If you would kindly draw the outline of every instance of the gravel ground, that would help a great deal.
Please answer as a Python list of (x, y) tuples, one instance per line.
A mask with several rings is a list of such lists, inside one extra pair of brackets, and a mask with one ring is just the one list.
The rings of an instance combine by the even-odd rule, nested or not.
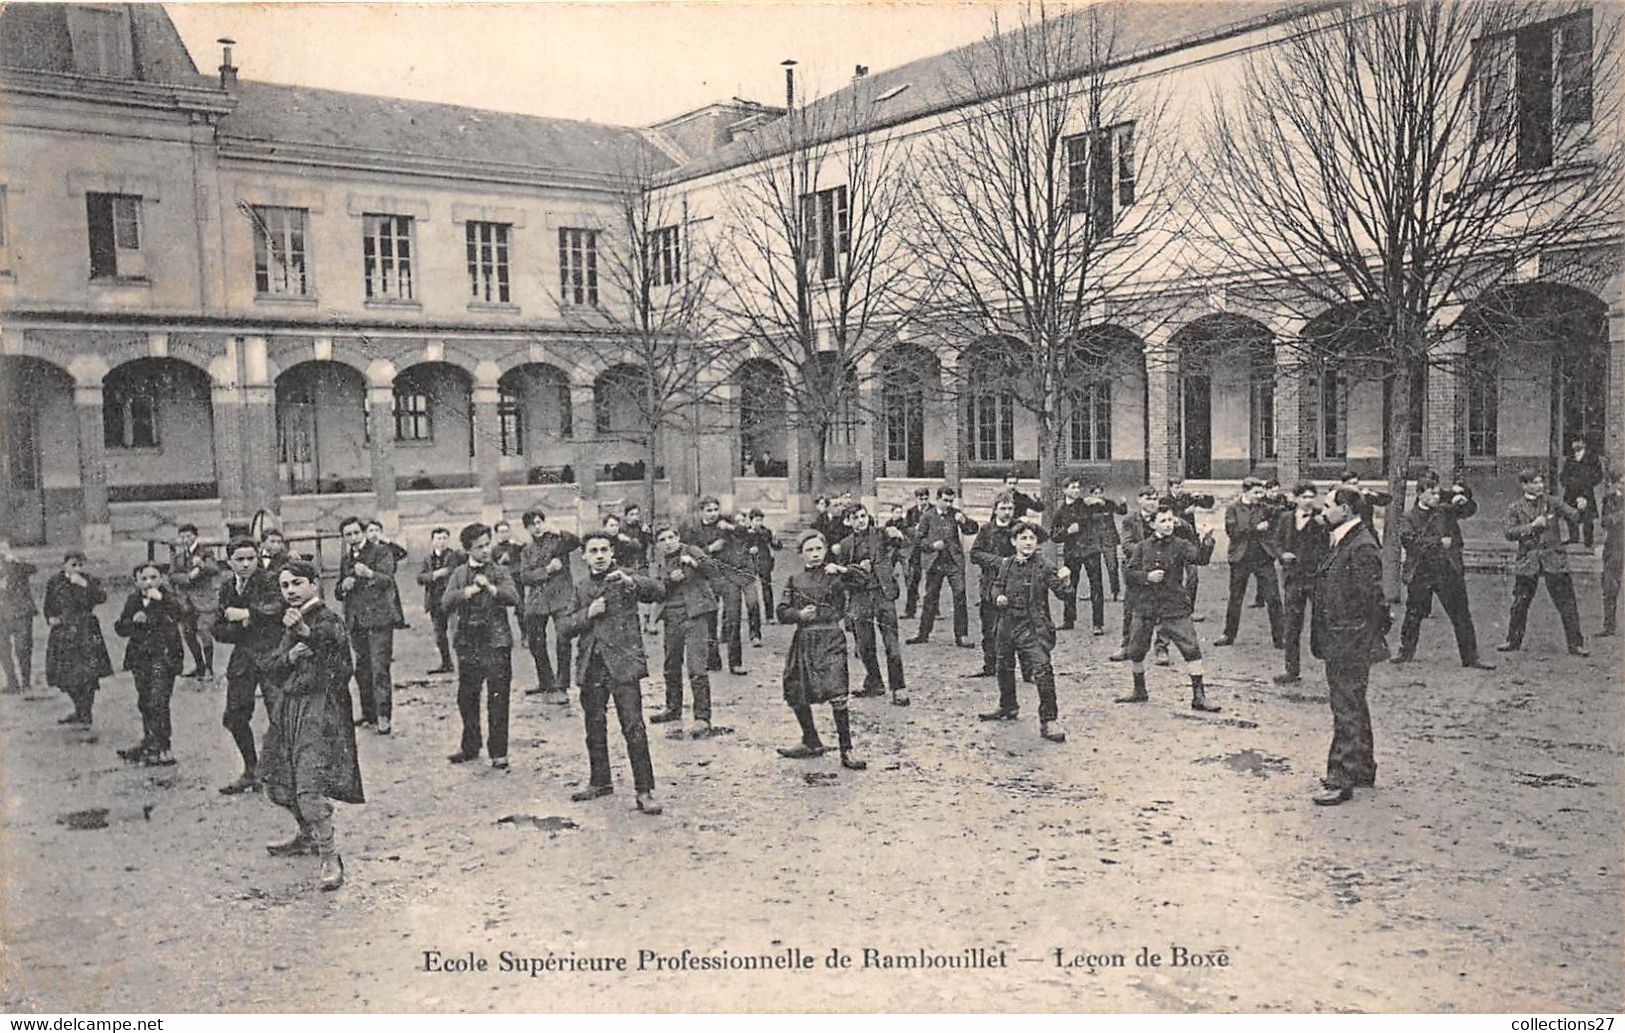
[[(715, 675), (717, 737), (703, 742), (651, 740), (663, 817), (632, 812), (629, 772), (611, 720), (617, 795), (585, 805), (567, 800), (586, 778), (580, 709), (515, 699), (511, 773), (444, 763), (459, 728), (452, 679), (422, 675), (434, 663), (425, 617), (397, 638), (396, 735), (360, 738), (368, 805), (336, 808), (349, 882), (339, 893), (319, 893), (315, 859), (270, 859), (261, 844), (290, 830), (287, 815), (257, 796), (225, 798), (214, 791), (236, 773), (218, 686), (182, 681), (174, 701), (177, 768), (162, 776), (121, 764), (113, 750), (140, 735), (129, 676), (104, 681), (93, 734), (64, 732), (65, 698), (42, 687), (0, 699), (0, 863), (4, 864), (0, 1008), (14, 1011), (555, 1010), (1622, 1011), (1622, 704), (1619, 639), (1597, 639), (1589, 660), (1564, 656), (1556, 614), (1539, 598), (1524, 651), (1491, 673), (1460, 670), (1444, 615), (1425, 623), (1419, 664), (1378, 667), (1370, 687), (1380, 785), (1336, 809), (1310, 805), (1331, 724), (1318, 661), (1300, 684), (1278, 688), (1262, 610), (1246, 610), (1237, 647), (1209, 650), (1209, 690), (1223, 714), (1193, 715), (1180, 668), (1151, 668), (1149, 706), (1112, 706), (1129, 672), (1103, 659), (1116, 646), (1117, 608), (1106, 639), (1064, 632), (1055, 659), (1068, 744), (1038, 739), (1035, 692), (1023, 686), (1023, 720), (991, 726), (973, 718), (995, 698), (992, 681), (961, 678), (980, 658), (945, 641), (906, 648), (913, 707), (855, 700), (855, 732), (868, 772), (843, 772), (836, 759), (784, 762), (772, 750), (796, 735), (777, 688), (787, 629), (770, 628), (765, 649), (747, 651), (748, 676)], [(680, 957), (684, 949), (709, 958), (803, 951), (810, 969), (638, 969), (639, 950)], [(1508, 582), (1475, 576), (1470, 588), (1485, 650), (1501, 640)], [(1003, 958), (1004, 968), (865, 968), (865, 947), (886, 955)], [(627, 971), (502, 971), (502, 952), (547, 959), (626, 958)], [(1203, 578), (1204, 639), (1218, 635), (1224, 571)], [(485, 960), (486, 971), (426, 972), (425, 951)], [(106, 807), (105, 828), (72, 828), (64, 815)], [(1595, 628), (1596, 580), (1578, 579), (1586, 627)], [(1220, 965), (1174, 965), (1176, 948)], [(850, 968), (829, 967), (832, 948), (851, 958)], [(660, 689), (645, 682), (646, 709), (653, 711)]]

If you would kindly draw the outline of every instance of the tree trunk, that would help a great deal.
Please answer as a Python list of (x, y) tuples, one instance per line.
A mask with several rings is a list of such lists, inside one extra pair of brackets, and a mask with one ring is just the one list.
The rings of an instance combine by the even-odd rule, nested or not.
[(655, 526), (657, 517), (655, 494), (655, 484), (657, 479), (656, 464), (660, 455), (661, 427), (657, 421), (651, 428), (646, 438), (645, 468), (643, 480), (643, 505), (646, 516), (644, 525), (650, 529)]
[(1406, 508), (1410, 437), (1410, 381), (1409, 370), (1404, 362), (1396, 362), (1400, 369), (1392, 376), (1389, 390), (1387, 488), (1391, 498), (1385, 513), (1383, 540), (1383, 583), (1385, 594), (1391, 603), (1400, 601), (1402, 589), (1400, 577), (1401, 563), (1401, 547), (1398, 527)]
[(1048, 505), (1058, 496), (1054, 484), (1058, 471), (1058, 446), (1060, 442), (1052, 427), (1052, 409), (1038, 414), (1037, 427), (1039, 458), (1039, 496), (1041, 501)]

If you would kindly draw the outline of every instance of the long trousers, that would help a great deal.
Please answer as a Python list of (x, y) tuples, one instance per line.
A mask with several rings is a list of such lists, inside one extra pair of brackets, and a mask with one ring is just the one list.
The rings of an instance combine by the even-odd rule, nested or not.
[(580, 703), (583, 709), (589, 762), (589, 781), (592, 786), (612, 786), (607, 740), (607, 709), (609, 701), (613, 699), (633, 775), (635, 789), (638, 793), (653, 792), (654, 778), (642, 708), (641, 692), (637, 681), (615, 681), (601, 659), (595, 654), (582, 674)]
[(214, 615), (211, 611), (203, 613), (188, 605), (180, 615), (178, 622), (184, 644), (192, 657), (196, 669), (212, 669), (214, 649), (214, 643), (210, 628)]
[(1019, 708), (1016, 681), (1016, 671), (1018, 660), (1024, 680), (1035, 683), (1039, 697), (1039, 716), (1041, 721), (1054, 721), (1058, 715), (1054, 674), (1049, 650), (1030, 627), (1015, 627), (1007, 617), (997, 635), (996, 673), (1000, 696), (999, 709), (1012, 713)]
[(1528, 613), (1540, 579), (1544, 577), (1548, 594), (1560, 616), (1568, 646), (1573, 647), (1584, 645), (1584, 639), (1580, 629), (1578, 609), (1570, 575), (1566, 573), (1547, 573), (1515, 576), (1512, 601), (1506, 641), (1514, 647), (1521, 647), (1525, 632)]
[(981, 647), (984, 671), (992, 671), (996, 670), (998, 629), (1001, 611), (991, 600), (978, 604), (978, 614), (981, 631)]
[(449, 613), (443, 609), (437, 608), (429, 612), (434, 632), (436, 644), (440, 659), (440, 667), (447, 668), (453, 666), (453, 657), (448, 635)]
[(1105, 557), (1110, 566), (1112, 577), (1112, 590), (1115, 595), (1118, 591), (1115, 554), (1096, 552), (1082, 555), (1065, 557), (1065, 563), (1073, 572), (1067, 595), (1063, 601), (1063, 623), (1071, 625), (1076, 623), (1079, 585), (1078, 569), (1080, 565), (1089, 583), (1092, 628), (1103, 628), (1105, 602), (1102, 579), (1102, 558)]
[(5, 684), (8, 691), (21, 691), (29, 687), (32, 677), (33, 635), (32, 618), (20, 618), (0, 629), (0, 666), (4, 669)]
[(1479, 658), (1475, 627), (1471, 616), (1465, 582), (1461, 573), (1445, 568), (1420, 572), (1407, 587), (1405, 608), (1400, 637), (1400, 655), (1410, 657), (1415, 653), (1423, 620), (1431, 613), (1433, 596), (1437, 595), (1452, 624), (1461, 664), (1475, 663)]
[[(898, 620), (895, 608), (895, 601), (881, 597), (874, 600), (872, 605), (873, 613), (871, 617), (855, 617), (853, 621), (859, 654), (865, 668), (865, 690), (883, 688), (889, 680), (889, 688), (894, 694), (904, 691), (905, 685)], [(883, 682), (876, 647), (876, 629), (886, 652), (887, 664), (887, 678)]]
[(1333, 786), (1348, 788), (1374, 785), (1376, 769), (1372, 729), (1367, 699), (1370, 663), (1362, 660), (1337, 659), (1326, 662), (1326, 675), (1333, 718), (1333, 735), (1328, 755), (1326, 781)]
[(918, 610), (920, 585), (923, 573), (922, 552), (917, 548), (911, 551), (905, 566), (905, 600), (904, 611), (906, 615), (914, 615)]
[(392, 715), (392, 667), (394, 627), (371, 628), (351, 627), (350, 642), (354, 658), (355, 676), (363, 719), (370, 722), (390, 719)]
[(1289, 675), (1298, 677), (1301, 673), (1301, 637), (1312, 596), (1312, 589), (1308, 584), (1302, 585), (1288, 583), (1286, 589), (1283, 604), (1281, 643), (1284, 655), (1284, 670)]
[(1625, 574), (1625, 549), (1616, 541), (1605, 541), (1601, 581), (1603, 605), (1603, 622), (1604, 630), (1611, 633), (1616, 630), (1617, 614), (1623, 572)]
[[(741, 619), (744, 600), (744, 592), (739, 584), (724, 578), (716, 584), (721, 604), (721, 643), (726, 645), (729, 668), (741, 668), (743, 659)], [(760, 635), (760, 617), (759, 612), (756, 616), (754, 634)]]
[(773, 621), (776, 613), (774, 591), (771, 571), (766, 571), (761, 574), (758, 580), (760, 587), (762, 612), (766, 614), (769, 622)]
[(171, 748), (171, 721), (170, 706), (176, 674), (173, 669), (160, 667), (156, 668), (138, 668), (132, 672), (137, 693), (137, 703), (143, 726), (143, 745), (156, 752), (167, 751)]
[(707, 661), (708, 641), (708, 624), (702, 616), (665, 620), (663, 673), (665, 685), (666, 711), (680, 715), (683, 710), (683, 679), (686, 670), (692, 690), (695, 720), (711, 721), (711, 696)]
[[(228, 668), (226, 682), (226, 701), (221, 723), (231, 735), (240, 753), (245, 771), (253, 771), (257, 766), (257, 753), (251, 723), (255, 708), (256, 692), (263, 678), (257, 667), (250, 667), (235, 674)], [(242, 645), (233, 649), (244, 649)]]
[(458, 654), (458, 707), (462, 723), (461, 752), (466, 756), (477, 756), (482, 746), (480, 722), (482, 688), (486, 699), (486, 744), (490, 759), (506, 758), (508, 751), (510, 694), (512, 673), (512, 647), (480, 646), (472, 649), (461, 649)]
[[(558, 633), (556, 614), (536, 613), (525, 616), (527, 644), (533, 660), (538, 688), (543, 691), (569, 688), (571, 684), (572, 648), (573, 644), (571, 639)], [(554, 626), (555, 639), (554, 658), (557, 663), (556, 671), (549, 661), (546, 630), (550, 620)]]
[(1261, 563), (1231, 564), (1229, 571), (1229, 594), (1223, 635), (1228, 638), (1234, 638), (1238, 630), (1249, 578), (1256, 576), (1259, 588), (1263, 595), (1267, 610), (1272, 643), (1280, 643), (1281, 615), (1281, 602), (1274, 565), (1270, 562)]
[(918, 633), (921, 638), (929, 635), (937, 618), (943, 581), (948, 581), (952, 593), (954, 630), (956, 639), (962, 639), (968, 636), (968, 605), (965, 586), (966, 578), (964, 569), (957, 563), (939, 562), (932, 565), (925, 575), (925, 595), (920, 613)]

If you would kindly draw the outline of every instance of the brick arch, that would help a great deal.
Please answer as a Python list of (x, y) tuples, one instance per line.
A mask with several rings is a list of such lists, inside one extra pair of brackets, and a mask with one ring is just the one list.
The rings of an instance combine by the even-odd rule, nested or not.
[(578, 356), (579, 349), (568, 347), (568, 342), (525, 341), (493, 358), (502, 376), (528, 365), (547, 365), (562, 371), (571, 385), (590, 386), (602, 372), (607, 364), (595, 364)]
[(315, 353), (315, 337), (302, 337), (279, 335), (271, 337), (266, 347), (272, 382), (282, 373), (304, 362), (317, 361), (332, 361), (353, 369), (364, 378), (371, 358), (354, 338), (332, 337), (330, 360), (317, 360)]
[[(99, 384), (106, 368), (94, 373), (93, 378), (85, 369), (101, 364), (101, 357), (96, 355), (62, 355), (60, 351), (47, 344), (31, 339), (25, 334), (20, 334), (16, 343), (8, 341), (6, 350), (0, 353), (0, 360), (14, 357), (40, 361), (58, 370), (76, 384)], [(78, 361), (83, 359), (97, 360), (93, 363)], [(76, 372), (75, 366), (82, 372)]]

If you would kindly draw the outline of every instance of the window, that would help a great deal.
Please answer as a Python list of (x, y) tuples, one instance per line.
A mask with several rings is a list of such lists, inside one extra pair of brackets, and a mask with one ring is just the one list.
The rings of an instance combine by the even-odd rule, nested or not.
[(674, 226), (653, 230), (649, 235), (649, 253), (648, 258), (650, 285), (663, 286), (679, 283), (683, 278), (680, 227)]
[(122, 9), (84, 5), (68, 5), (67, 18), (74, 70), (82, 75), (116, 78), (131, 78), (133, 73), (132, 46), (128, 16)]
[(558, 237), (561, 299), (563, 304), (597, 306), (599, 301), (597, 276), (596, 231), (587, 229), (560, 228)]
[(1475, 43), (1478, 85), (1479, 131), (1481, 138), (1503, 138), (1513, 130), (1518, 169), (1546, 168), (1553, 163), (1557, 129), (1591, 122), (1593, 115), (1593, 31), (1589, 9), (1568, 16), (1485, 38)]
[(1427, 384), (1427, 365), (1425, 360), (1414, 360), (1409, 364), (1408, 371), (1410, 383), (1408, 401), (1408, 438), (1409, 456), (1416, 458), (1424, 455)]
[(135, 378), (119, 378), (106, 384), (103, 402), (104, 441), (105, 447), (118, 449), (155, 448), (159, 446), (159, 435), (156, 392), (151, 381)]
[(1309, 418), (1306, 422), (1312, 433), (1313, 457), (1327, 460), (1345, 458), (1347, 450), (1347, 407), (1348, 399), (1347, 380), (1340, 370), (1330, 369), (1323, 373), (1309, 377), (1305, 385), (1304, 396)]
[(842, 260), (850, 251), (850, 226), (847, 187), (841, 186), (801, 196), (802, 218), (809, 275), (819, 282), (834, 280), (840, 272)]
[(501, 454), (505, 456), (519, 456), (525, 453), (523, 398), (515, 391), (506, 387), (499, 387), (498, 408)]
[(967, 427), (972, 459), (978, 461), (1014, 460), (1013, 437), (1014, 411), (1013, 397), (1008, 391), (973, 391), (967, 404)]
[(144, 257), (141, 250), (140, 197), (100, 193), (86, 193), (86, 200), (89, 236), (90, 271), (91, 279), (122, 279), (139, 278), (145, 275)]
[(1076, 462), (1098, 462), (1111, 460), (1111, 381), (1099, 379), (1071, 392), (1068, 419), (1068, 458)]
[(300, 208), (253, 206), (250, 211), (255, 230), (255, 275), (256, 291), (263, 295), (305, 296), (310, 293), (307, 271), (306, 236), (307, 232), (307, 210)]
[(886, 426), (887, 462), (908, 463), (911, 445), (920, 447), (916, 438), (923, 432), (924, 414), (924, 393), (917, 385), (889, 382), (883, 386), (883, 404)]
[(510, 299), (509, 248), (510, 224), (471, 221), (466, 224), (466, 256), (472, 301), (478, 303), (508, 304)]
[(412, 238), (414, 219), (408, 216), (369, 214), (363, 216), (363, 257), (366, 298), (408, 301), (413, 298)]
[(1476, 348), (1470, 352), (1466, 378), (1467, 450), (1469, 457), (1492, 457), (1497, 456), (1499, 363), (1493, 346)]
[(1262, 352), (1254, 359), (1250, 384), (1252, 435), (1252, 456), (1256, 459), (1277, 459), (1274, 411), (1275, 388), (1274, 377), (1274, 356), (1272, 351)]
[(393, 413), (395, 424), (395, 440), (400, 441), (433, 441), (433, 432), (429, 394), (416, 386), (397, 386), (394, 392)]
[(1110, 237), (1120, 212), (1136, 202), (1135, 122), (1125, 123), (1067, 137), (1064, 141), (1069, 208), (1075, 214), (1090, 213), (1092, 231), (1100, 238)]

